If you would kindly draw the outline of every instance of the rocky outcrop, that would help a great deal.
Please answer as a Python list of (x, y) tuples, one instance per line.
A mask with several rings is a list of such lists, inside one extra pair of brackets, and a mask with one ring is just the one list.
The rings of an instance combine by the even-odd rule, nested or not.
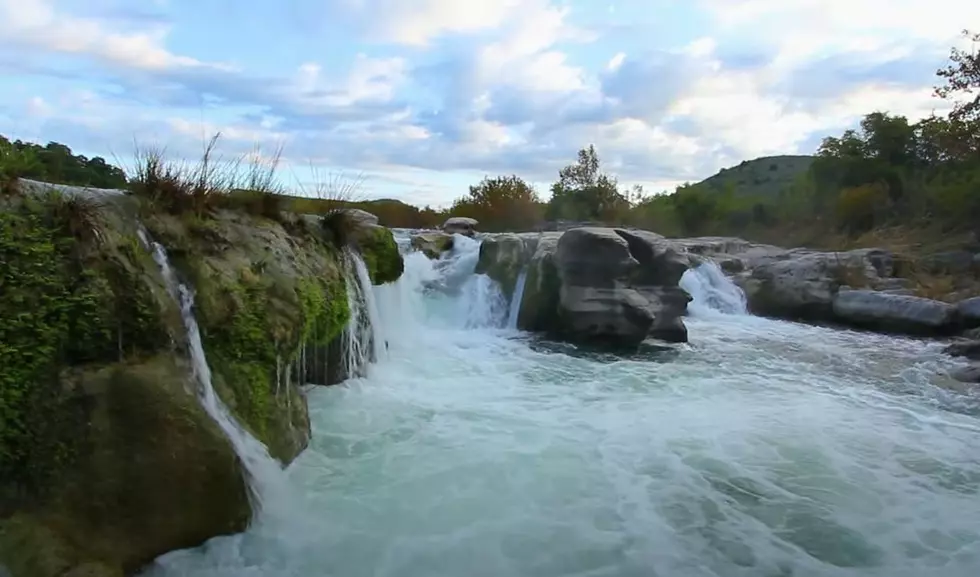
[(413, 234), (410, 239), (411, 247), (416, 250), (423, 252), (428, 258), (434, 260), (439, 258), (445, 253), (452, 250), (454, 237), (450, 234), (436, 231), (432, 231)]
[(834, 296), (832, 309), (835, 320), (849, 325), (876, 331), (928, 335), (938, 335), (950, 331), (953, 326), (955, 308), (948, 303), (912, 296), (892, 294), (871, 290), (858, 290), (842, 289)]
[(459, 234), (470, 237), (473, 237), (476, 233), (475, 227), (478, 225), (478, 221), (474, 219), (465, 217), (449, 217), (442, 226), (443, 231), (448, 234)]
[(680, 277), (690, 265), (690, 259), (669, 241), (654, 233), (607, 228), (577, 228), (561, 233), (525, 234), (501, 234), (484, 240), (477, 270), (499, 281), (509, 295), (521, 270), (526, 267), (527, 277), (518, 317), (518, 327), (526, 330), (544, 332), (566, 341), (620, 348), (633, 348), (650, 336), (672, 341), (686, 341), (686, 330), (682, 320), (690, 296), (677, 286)]
[[(303, 218), (286, 215), (277, 220), (230, 211), (166, 214), (125, 194), (63, 194), (31, 189), (29, 194), (0, 198), (0, 282), (5, 296), (0, 301), (0, 497), (0, 563), (18, 577), (130, 574), (163, 552), (199, 545), (211, 537), (243, 530), (252, 515), (242, 469), (229, 441), (201, 408), (187, 358), (187, 341), (179, 310), (141, 236), (137, 213), (153, 239), (166, 246), (178, 275), (195, 291), (195, 311), (216, 391), (235, 416), (283, 464), (290, 462), (309, 442), (309, 420), (301, 383), (325, 383), (332, 348), (350, 315), (340, 249), (327, 243), (323, 231)], [(359, 233), (358, 244), (376, 282), (391, 281), (401, 274), (401, 259), (389, 230), (368, 226)]]

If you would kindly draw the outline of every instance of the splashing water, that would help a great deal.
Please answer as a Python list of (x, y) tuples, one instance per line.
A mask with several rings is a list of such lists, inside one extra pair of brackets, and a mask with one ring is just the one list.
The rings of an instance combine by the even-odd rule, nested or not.
[(526, 282), (527, 272), (526, 266), (521, 270), (517, 279), (511, 300), (510, 305), (507, 322), (507, 328), (512, 329), (517, 329), (518, 319)]
[(202, 548), (168, 554), (150, 571), (154, 576), (193, 577), (447, 576), (772, 577), (973, 577), (980, 566), (980, 408), (974, 399), (945, 390), (953, 361), (938, 354), (939, 344), (774, 321), (746, 315), (693, 312), (687, 320), (691, 342), (669, 357), (653, 355), (616, 359), (584, 353), (556, 354), (504, 328), (507, 307), (487, 326), (488, 310), (459, 304), (474, 295), (466, 290), (447, 291), (447, 278), (465, 257), (460, 252), (440, 263), (410, 252), (401, 281), (374, 289), (391, 351), (365, 378), (349, 380), (346, 386), (316, 389), (309, 395), (314, 436), (309, 449), (288, 469), (291, 500), (266, 509), (246, 534), (214, 539)]
[(248, 483), (253, 504), (253, 509), (257, 512), (265, 504), (265, 499), (281, 486), (283, 475), (278, 465), (269, 454), (266, 447), (239, 424), (213, 388), (211, 371), (207, 361), (194, 311), (194, 293), (184, 284), (179, 282), (163, 246), (150, 240), (144, 231), (140, 228), (140, 239), (152, 248), (152, 255), (160, 270), (168, 290), (179, 306), (188, 341), (189, 351), (199, 399), (206, 412), (219, 426), (231, 442), (248, 475)]
[(743, 315), (747, 314), (746, 298), (744, 292), (727, 277), (717, 263), (709, 260), (684, 273), (679, 285), (693, 297), (688, 307), (692, 314), (704, 316), (716, 313), (735, 315)]
[(348, 248), (343, 252), (346, 268), (348, 305), (350, 309), (350, 319), (344, 332), (344, 359), (346, 375), (355, 376), (364, 376), (369, 363), (382, 358), (385, 342), (379, 328), (380, 324), (374, 295), (368, 270), (360, 254)]

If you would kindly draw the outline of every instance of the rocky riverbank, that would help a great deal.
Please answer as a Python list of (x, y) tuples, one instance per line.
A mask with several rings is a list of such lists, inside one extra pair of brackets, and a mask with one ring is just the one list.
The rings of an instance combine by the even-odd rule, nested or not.
[[(688, 301), (676, 292), (677, 281), (684, 271), (708, 259), (714, 261), (745, 291), (748, 308), (754, 314), (784, 319), (899, 334), (943, 338), (966, 335), (980, 327), (980, 297), (965, 298), (954, 303), (915, 296), (909, 264), (890, 251), (875, 248), (836, 252), (790, 249), (721, 237), (668, 239), (647, 231), (594, 227), (583, 227), (557, 232), (484, 234), (477, 271), (497, 280), (509, 300), (522, 273), (527, 276), (518, 319), (518, 328), (547, 333), (562, 340), (613, 343), (631, 348), (648, 336), (670, 341), (686, 341), (683, 319)], [(439, 232), (429, 232), (415, 235), (412, 244), (433, 258), (452, 247), (452, 235)], [(971, 258), (937, 258), (930, 265), (960, 275), (977, 277), (980, 269)]]
[[(270, 218), (233, 210), (173, 215), (121, 191), (57, 190), (28, 183), (0, 197), (0, 287), (0, 378), (0, 561), (15, 577), (110, 576), (129, 574), (166, 551), (199, 545), (213, 536), (244, 530), (252, 515), (243, 468), (227, 438), (199, 404), (188, 358), (188, 342), (179, 307), (147, 245), (149, 238), (165, 246), (180, 277), (195, 291), (195, 311), (215, 390), (237, 419), (284, 466), (305, 448), (311, 434), (302, 384), (330, 384), (343, 377), (339, 336), (350, 316), (345, 283), (351, 282), (341, 248), (319, 218), (285, 214)], [(403, 264), (390, 230), (361, 221), (349, 242), (361, 253), (374, 283), (392, 282), (401, 275)]]

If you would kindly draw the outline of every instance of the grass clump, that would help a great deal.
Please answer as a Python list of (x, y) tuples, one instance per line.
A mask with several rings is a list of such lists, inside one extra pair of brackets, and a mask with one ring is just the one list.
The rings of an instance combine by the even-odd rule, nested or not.
[(145, 200), (155, 209), (178, 216), (189, 215), (206, 218), (223, 209), (240, 211), (281, 222), (284, 205), (284, 191), (276, 176), (282, 152), (281, 146), (271, 157), (265, 158), (258, 148), (244, 157), (229, 161), (219, 156), (217, 150), (220, 133), (216, 133), (207, 141), (199, 161), (191, 164), (166, 159), (164, 151), (160, 149), (136, 147), (136, 164), (130, 184), (130, 193)]

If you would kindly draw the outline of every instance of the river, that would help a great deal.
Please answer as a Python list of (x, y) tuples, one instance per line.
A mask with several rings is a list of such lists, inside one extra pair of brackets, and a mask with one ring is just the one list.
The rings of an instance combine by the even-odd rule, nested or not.
[(690, 343), (669, 351), (652, 349), (626, 358), (584, 353), (507, 328), (508, 306), (488, 279), (472, 275), (476, 243), (461, 242), (456, 254), (434, 264), (418, 252), (406, 256), (406, 273), (397, 284), (375, 288), (379, 335), (389, 346), (364, 377), (308, 394), (314, 435), (309, 448), (286, 472), (248, 533), (215, 539), (201, 548), (167, 554), (144, 574), (151, 577), (555, 577), (716, 577), (903, 576), (975, 577), (980, 571), (980, 404), (949, 389), (945, 373), (954, 362), (939, 355), (939, 344), (762, 319), (745, 313), (736, 288), (710, 269), (687, 273), (683, 285), (695, 295), (688, 321)]

